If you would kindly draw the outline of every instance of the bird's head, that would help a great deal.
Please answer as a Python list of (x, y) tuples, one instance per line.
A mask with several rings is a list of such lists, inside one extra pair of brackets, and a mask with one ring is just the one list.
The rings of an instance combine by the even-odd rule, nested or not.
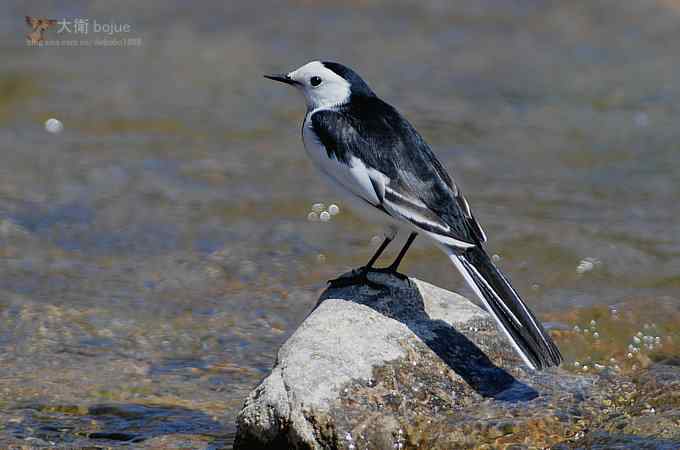
[(350, 101), (350, 96), (375, 96), (373, 92), (360, 76), (351, 69), (338, 63), (330, 62), (312, 61), (289, 73), (270, 75), (264, 77), (297, 87), (303, 94), (309, 111), (320, 107), (328, 107), (345, 104)]

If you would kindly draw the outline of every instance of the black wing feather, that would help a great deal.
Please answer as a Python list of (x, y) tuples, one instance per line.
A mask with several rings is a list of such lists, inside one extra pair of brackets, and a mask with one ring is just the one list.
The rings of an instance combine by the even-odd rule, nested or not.
[[(348, 164), (352, 156), (356, 156), (367, 166), (387, 176), (391, 189), (422, 202), (427, 207), (416, 213), (429, 215), (428, 220), (441, 222), (450, 229), (445, 233), (436, 227), (427, 230), (473, 244), (485, 241), (484, 234), (459, 190), (429, 146), (409, 122), (392, 107), (375, 96), (364, 97), (355, 97), (347, 104), (331, 110), (323, 110), (313, 113), (311, 120), (314, 131), (325, 148), (329, 157)], [(428, 229), (427, 224), (417, 223), (423, 228)]]
[(555, 344), (500, 271), (494, 266), (481, 244), (486, 241), (485, 234), (474, 217), (466, 200), (428, 145), (412, 126), (393, 108), (376, 97), (353, 96), (352, 102), (334, 109), (315, 112), (311, 118), (313, 129), (331, 158), (349, 164), (353, 156), (357, 157), (367, 166), (385, 175), (389, 181), (382, 194), (381, 202), (391, 207), (382, 209), (389, 214), (394, 207), (403, 208), (414, 217), (404, 217), (427, 231), (471, 244), (468, 248), (451, 244), (453, 256), (480, 294), (494, 316), (520, 351), (535, 368), (542, 368), (559, 364), (562, 358)]

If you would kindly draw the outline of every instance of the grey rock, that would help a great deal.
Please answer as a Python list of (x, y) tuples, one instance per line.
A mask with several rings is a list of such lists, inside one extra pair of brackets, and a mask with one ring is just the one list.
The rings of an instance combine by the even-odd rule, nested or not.
[[(277, 361), (270, 375), (248, 396), (237, 420), (238, 429), (235, 446), (238, 450), (283, 448), (308, 449), (364, 448), (373, 449), (418, 448), (465, 448), (481, 446), (531, 445), (542, 447), (558, 444), (567, 447), (584, 437), (586, 430), (603, 429), (602, 435), (622, 438), (599, 426), (606, 423), (608, 415), (620, 416), (624, 408), (630, 407), (635, 385), (627, 379), (606, 373), (599, 376), (579, 376), (557, 369), (535, 372), (525, 368), (508, 343), (497, 331), (491, 318), (487, 313), (463, 297), (415, 279), (404, 281), (381, 274), (370, 274), (371, 278), (383, 286), (380, 290), (365, 286), (327, 290), (304, 322), (279, 350)], [(675, 438), (672, 430), (664, 443)]]

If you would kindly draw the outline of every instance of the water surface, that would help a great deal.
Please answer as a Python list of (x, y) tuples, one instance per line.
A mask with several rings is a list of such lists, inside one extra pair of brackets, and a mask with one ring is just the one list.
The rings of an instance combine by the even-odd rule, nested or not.
[[(232, 440), (234, 418), (247, 392), (269, 371), (277, 348), (310, 310), (328, 279), (369, 259), (380, 230), (355, 218), (315, 173), (302, 150), (299, 131), (304, 105), (294, 92), (261, 78), (263, 73), (290, 70), (314, 58), (342, 61), (360, 71), (378, 94), (399, 108), (424, 135), (461, 186), (490, 238), (490, 249), (538, 314), (562, 330), (559, 343), (571, 360), (589, 358), (626, 367), (645, 365), (640, 353), (659, 359), (677, 350), (680, 291), (680, 135), (678, 128), (680, 30), (678, 2), (552, 2), (536, 0), (444, 2), (322, 1), (188, 2), (8, 1), (0, 5), (0, 145), (0, 407), (0, 443), (56, 442), (93, 445), (225, 446)], [(24, 14), (128, 24), (141, 45), (127, 48), (28, 48), (24, 42)], [(470, 294), (443, 255), (419, 238), (402, 266), (403, 271), (438, 285)], [(326, 224), (306, 220), (316, 202), (339, 204), (341, 212)], [(635, 330), (663, 339), (660, 345), (626, 357)], [(600, 321), (600, 340), (564, 330), (589, 328), (591, 319)], [(42, 127), (49, 116), (62, 120), (66, 131), (54, 136)], [(627, 326), (619, 328), (608, 315), (615, 309)]]

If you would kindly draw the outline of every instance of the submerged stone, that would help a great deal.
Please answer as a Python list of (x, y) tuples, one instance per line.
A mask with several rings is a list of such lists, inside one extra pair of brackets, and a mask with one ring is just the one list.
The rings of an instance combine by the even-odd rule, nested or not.
[[(660, 448), (680, 441), (680, 427), (672, 422), (680, 412), (674, 400), (664, 401), (662, 393), (680, 380), (678, 367), (658, 371), (662, 379), (655, 379), (652, 371), (646, 372), (651, 379), (624, 378), (605, 368), (596, 375), (577, 375), (558, 368), (536, 373), (526, 368), (486, 312), (463, 297), (417, 280), (402, 280), (384, 275), (370, 274), (383, 288), (355, 287), (326, 290), (313, 311), (279, 351), (272, 373), (249, 395), (237, 421), (236, 450), (283, 448), (304, 449), (346, 449), (349, 444), (358, 449), (429, 448), (453, 449), (458, 448), (538, 447), (577, 448), (589, 439), (599, 444), (609, 439), (618, 446), (627, 435), (633, 448), (640, 443), (658, 442)], [(650, 409), (660, 406), (663, 419), (656, 423)]]

